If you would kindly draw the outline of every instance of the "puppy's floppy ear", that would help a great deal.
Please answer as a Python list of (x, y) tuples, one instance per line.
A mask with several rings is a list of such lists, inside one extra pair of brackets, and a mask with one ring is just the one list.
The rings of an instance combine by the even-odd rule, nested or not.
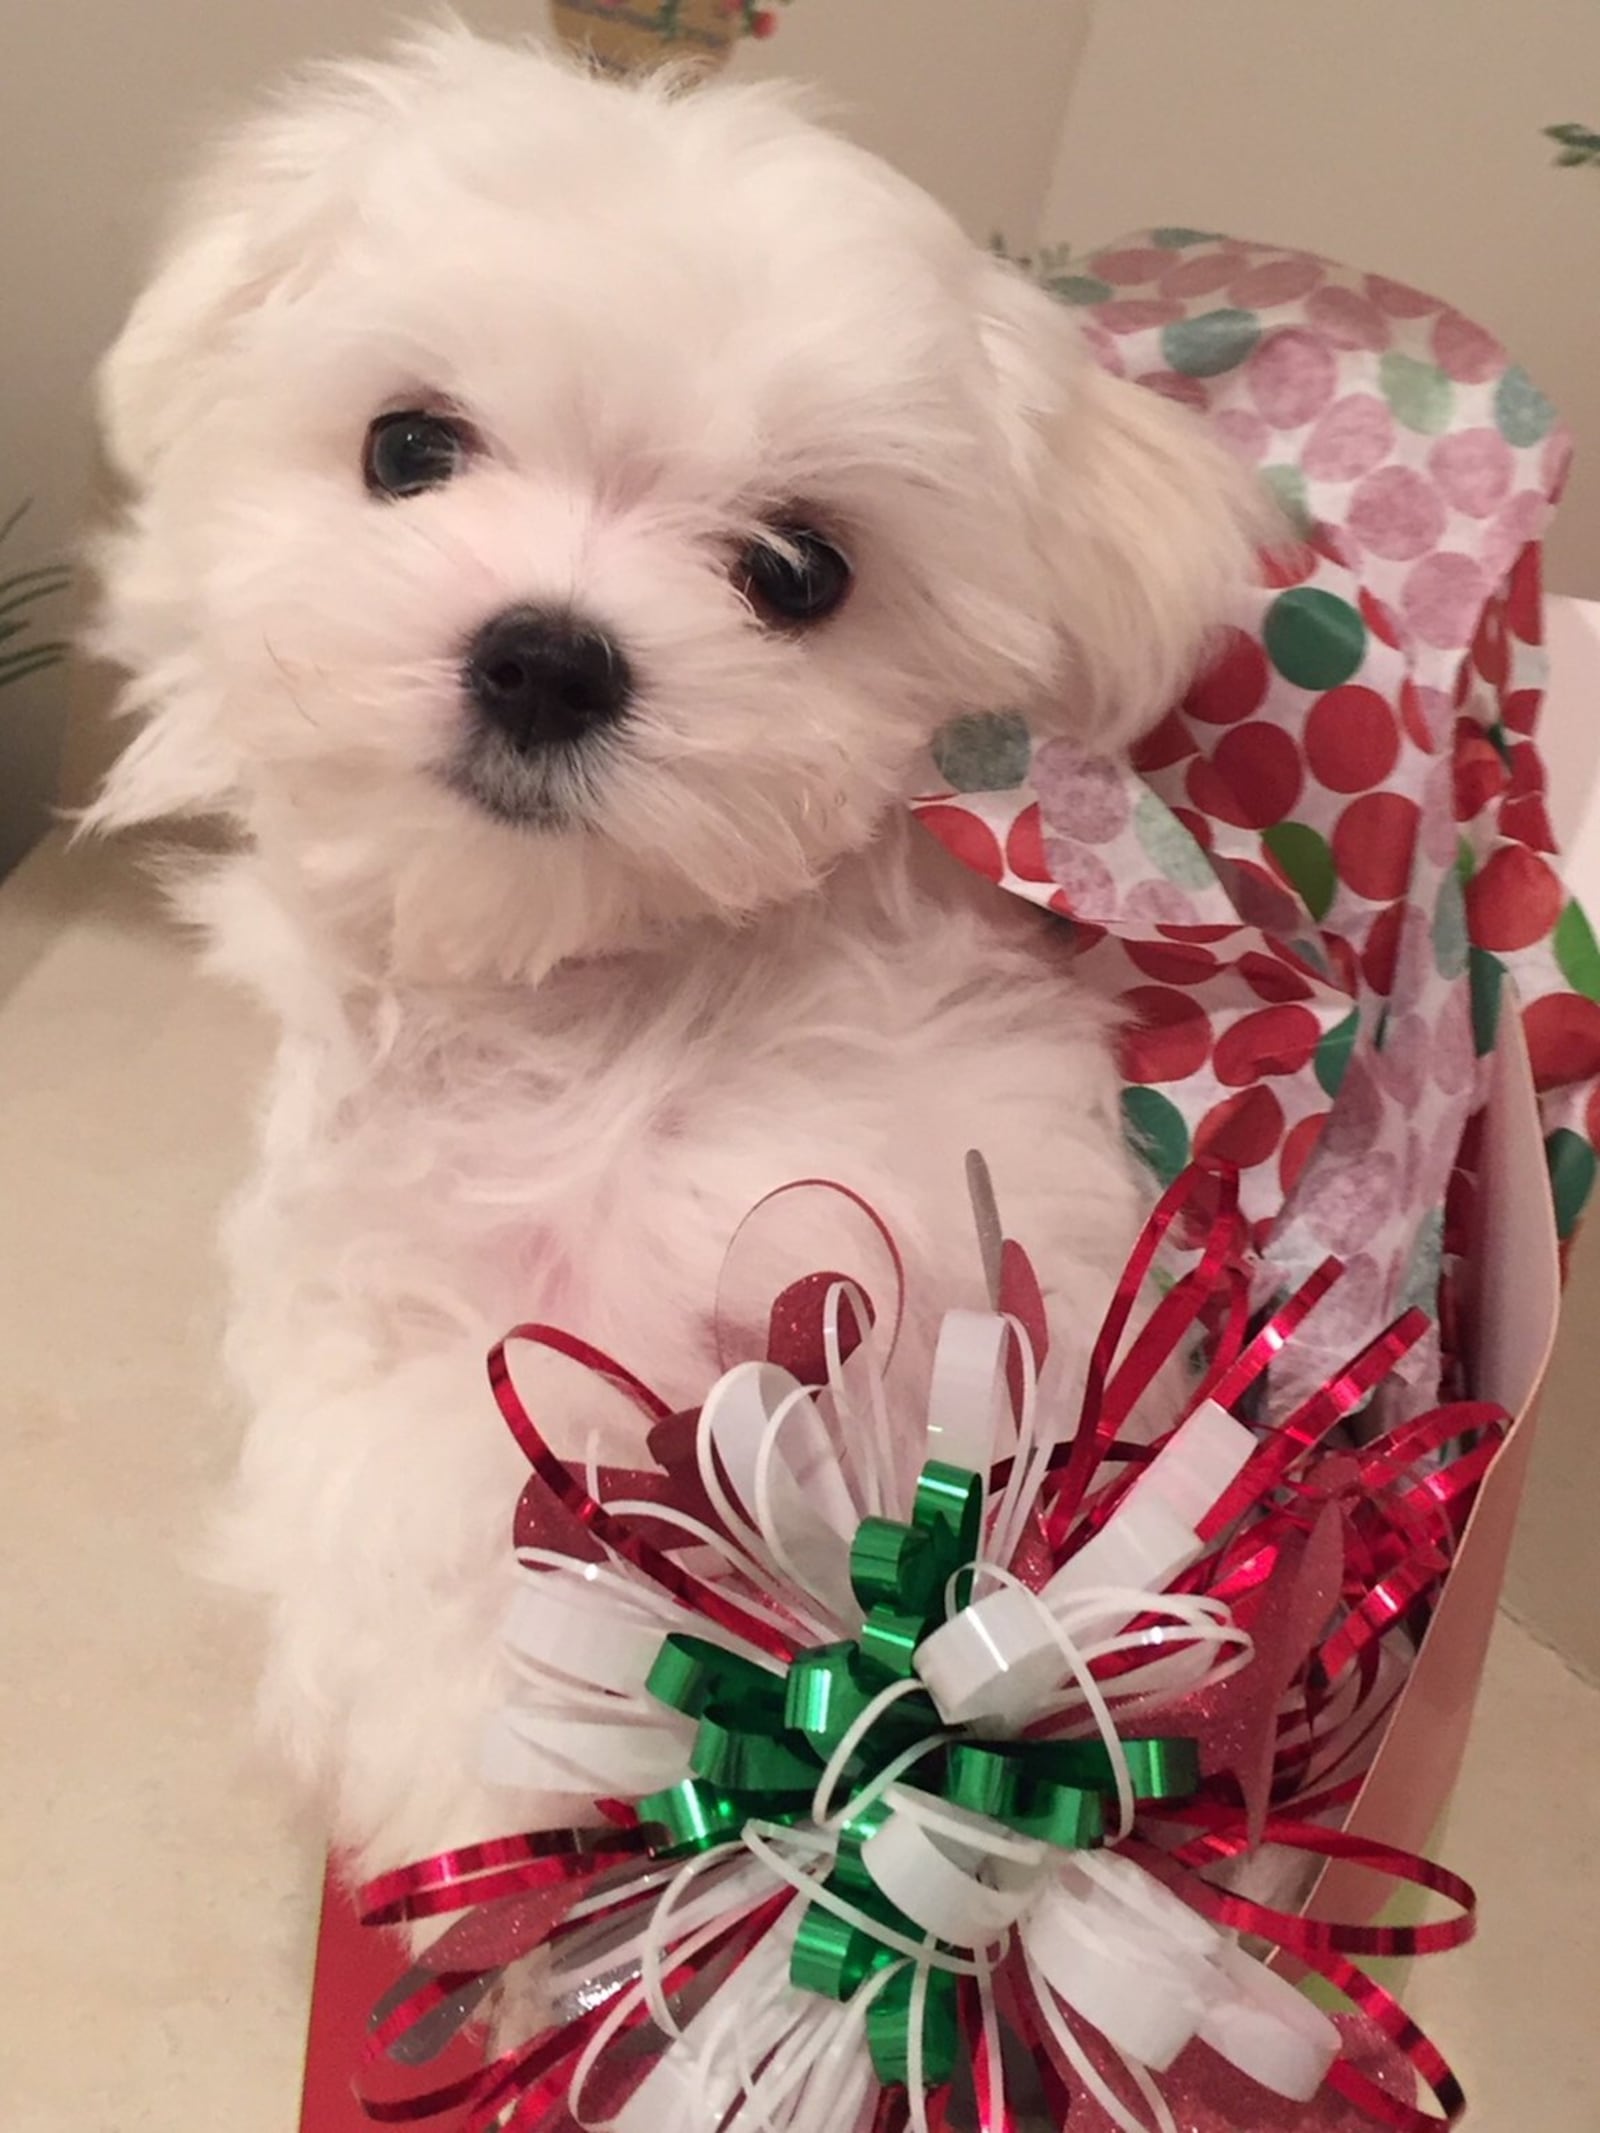
[(135, 488), (145, 486), (165, 452), (219, 389), (220, 360), (239, 321), (264, 304), (287, 297), (315, 275), (340, 216), (348, 216), (349, 168), (385, 106), (396, 103), (403, 77), (397, 70), (325, 67), (222, 141), (181, 194), (158, 265), (99, 372), (98, 401), (103, 434), (115, 469)]
[(1286, 536), (1271, 496), (1192, 413), (1149, 389), (1111, 376), (1088, 352), (1068, 310), (1017, 271), (996, 260), (989, 265), (981, 332), (1000, 387), (1013, 467), (1032, 517), (1045, 580), (1044, 600), (1061, 648), (1060, 728), (1088, 746), (1107, 751), (1127, 745), (1177, 701), (1206, 660), (1208, 641), (1253, 573), (1256, 546)]

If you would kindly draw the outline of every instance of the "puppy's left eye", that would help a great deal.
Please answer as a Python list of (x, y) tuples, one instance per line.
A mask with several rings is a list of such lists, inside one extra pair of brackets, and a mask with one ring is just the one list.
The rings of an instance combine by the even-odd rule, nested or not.
[(764, 618), (782, 626), (802, 629), (824, 621), (841, 607), (854, 581), (851, 566), (839, 549), (817, 532), (805, 526), (788, 524), (774, 527), (773, 534), (782, 547), (758, 540), (745, 549), (739, 558), (735, 578), (740, 589)]
[(460, 419), (425, 410), (401, 410), (379, 416), (368, 428), (362, 468), (367, 489), (374, 495), (398, 499), (411, 497), (446, 485), (460, 473), (479, 446), (471, 425)]

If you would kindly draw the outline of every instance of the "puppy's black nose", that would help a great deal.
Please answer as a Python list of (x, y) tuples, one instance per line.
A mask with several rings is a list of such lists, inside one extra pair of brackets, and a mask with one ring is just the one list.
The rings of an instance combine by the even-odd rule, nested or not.
[(632, 681), (627, 659), (611, 637), (574, 616), (519, 607), (495, 617), (480, 630), (469, 646), (465, 666), (466, 687), (479, 712), (521, 752), (532, 753), (553, 743), (574, 742), (618, 718), (631, 699)]

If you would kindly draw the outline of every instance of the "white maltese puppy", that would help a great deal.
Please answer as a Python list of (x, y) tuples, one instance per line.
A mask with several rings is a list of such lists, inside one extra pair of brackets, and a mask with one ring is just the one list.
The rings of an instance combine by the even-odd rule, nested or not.
[[(907, 815), (933, 734), (956, 715), (1005, 708), (1098, 750), (1126, 743), (1179, 696), (1249, 562), (1258, 509), (1242, 476), (1186, 413), (1089, 361), (1064, 309), (968, 241), (930, 198), (766, 88), (621, 85), (451, 29), (315, 78), (234, 139), (205, 173), (103, 374), (106, 435), (134, 502), (106, 551), (105, 649), (134, 675), (125, 703), (145, 721), (91, 817), (106, 826), (190, 813), (230, 818), (238, 848), (190, 893), (224, 967), (265, 999), (282, 1030), (253, 1181), (231, 1225), (232, 1369), (250, 1409), (228, 1564), (272, 1609), (265, 1714), (346, 1844), (372, 1869), (524, 1824), (542, 1805), (480, 1784), (474, 1743), (500, 1692), (510, 1516), (527, 1472), (485, 1388), (485, 1349), (517, 1319), (553, 1320), (620, 1356), (676, 1404), (695, 1404), (717, 1373), (710, 1323), (722, 1253), (747, 1209), (792, 1178), (837, 1178), (877, 1207), (907, 1253), (913, 1366), (945, 1307), (980, 1300), (962, 1152), (985, 1150), (1007, 1219), (1045, 1275), (1057, 1340), (1087, 1347), (1146, 1199), (1121, 1137), (1106, 1008), (1073, 979), (1060, 927), (947, 859)], [(546, 1426), (582, 1443), (572, 1372), (549, 1379)], [(814, 1265), (844, 1248), (813, 1228)]]

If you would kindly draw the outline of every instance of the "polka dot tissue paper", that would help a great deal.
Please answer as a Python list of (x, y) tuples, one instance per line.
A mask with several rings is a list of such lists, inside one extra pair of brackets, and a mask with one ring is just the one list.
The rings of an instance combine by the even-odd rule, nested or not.
[(1196, 407), (1278, 494), (1296, 535), (1242, 597), (1217, 661), (1136, 751), (1132, 764), (1090, 757), (1004, 713), (963, 718), (941, 736), (934, 755), (943, 784), (916, 802), (923, 823), (974, 869), (1078, 928), (1081, 975), (1121, 1003), (1125, 1123), (1132, 1142), (1164, 1183), (1196, 1155), (1238, 1166), (1259, 1260), (1258, 1301), (1292, 1290), (1330, 1252), (1349, 1269), (1298, 1358), (1307, 1380), (1412, 1303), (1430, 1312), (1436, 1331), (1408, 1360), (1399, 1404), (1423, 1405), (1451, 1374), (1456, 1265), (1471, 1243), (1477, 1135), (1503, 1003), (1519, 1004), (1540, 1098), (1558, 1227), (1570, 1237), (1592, 1183), (1600, 1115), (1600, 953), (1556, 869), (1534, 732), (1543, 681), (1539, 538), (1559, 492), (1570, 445), (1549, 403), (1488, 333), (1434, 297), (1309, 256), (1184, 230), (1159, 230), (1104, 251), (1050, 280), (1108, 369)]

